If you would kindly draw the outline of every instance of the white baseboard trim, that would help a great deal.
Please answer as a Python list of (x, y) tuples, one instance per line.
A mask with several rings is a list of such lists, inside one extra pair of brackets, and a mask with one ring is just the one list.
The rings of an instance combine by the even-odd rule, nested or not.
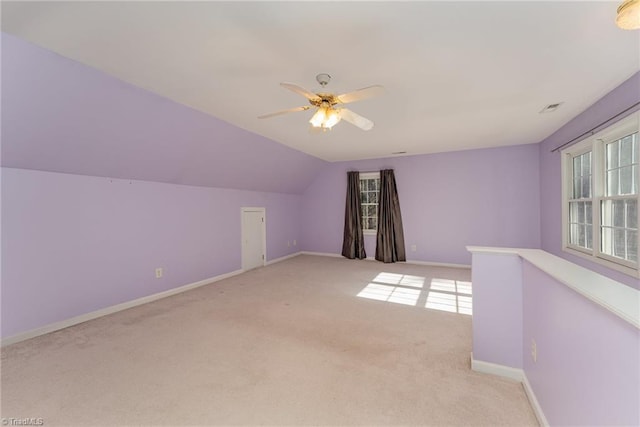
[(523, 375), (523, 379), (522, 383), (526, 394), (528, 398), (540, 425), (544, 427), (548, 427), (549, 424), (530, 384), (526, 375)]
[(521, 382), (536, 417), (541, 426), (548, 427), (549, 425), (543, 411), (527, 378), (525, 372), (521, 369), (514, 368), (483, 361), (475, 360), (473, 357), (473, 353), (471, 353), (471, 367), (473, 371), (500, 376)]
[(265, 263), (265, 266), (271, 265), (300, 255), (303, 253), (301, 252), (297, 252), (292, 254), (291, 254), (270, 260)]
[(1, 344), (2, 347), (32, 338), (56, 331), (117, 312), (181, 293), (243, 273), (243, 270), (238, 270), (223, 274), (179, 287), (115, 305), (47, 325), (2, 339)]
[(525, 374), (522, 369), (519, 369), (482, 361), (475, 360), (473, 357), (473, 353), (471, 353), (471, 367), (473, 371), (495, 375), (514, 380), (520, 382), (522, 382)]
[(408, 260), (404, 263), (409, 264), (424, 265), (428, 266), (441, 267), (454, 268), (467, 269), (471, 269), (471, 265), (463, 264), (448, 263), (432, 262), (413, 260)]
[(301, 251), (300, 254), (306, 255), (323, 256), (340, 258), (344, 258), (343, 257), (341, 254), (329, 253), (317, 252), (307, 251)]
[[(471, 265), (446, 263), (432, 262), (412, 260), (408, 260), (403, 262), (397, 262), (401, 264), (406, 264), (423, 265), (437, 267), (458, 268), (467, 269), (471, 269)], [(300, 254), (309, 255), (324, 256), (341, 258), (344, 257), (340, 254), (318, 252), (302, 251), (298, 253)], [(364, 260), (371, 261), (378, 261), (373, 257), (368, 257)]]

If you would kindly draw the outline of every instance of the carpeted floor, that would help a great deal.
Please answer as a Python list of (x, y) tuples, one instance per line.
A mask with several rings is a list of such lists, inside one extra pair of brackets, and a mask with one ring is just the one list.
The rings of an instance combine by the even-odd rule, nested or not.
[(314, 256), (300, 256), (187, 292), (3, 348), (2, 353), (2, 418), (42, 418), (45, 425), (414, 425), (538, 425), (521, 384), (470, 370), (471, 316), (450, 311), (468, 311), (470, 270), (381, 263)]

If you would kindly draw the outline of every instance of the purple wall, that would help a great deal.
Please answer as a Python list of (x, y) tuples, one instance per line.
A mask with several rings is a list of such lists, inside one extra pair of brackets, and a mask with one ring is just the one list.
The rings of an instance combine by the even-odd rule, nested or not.
[(326, 162), (300, 152), (119, 80), (104, 73), (2, 32), (2, 166), (7, 167), (212, 187), (288, 193), (301, 193)]
[[(297, 247), (287, 247), (287, 241), (300, 240), (300, 208), (301, 196), (134, 181), (6, 168), (2, 168), (1, 183), (2, 189), (2, 337), (7, 337), (65, 319), (240, 269), (241, 263), (240, 228), (241, 206), (266, 206), (267, 226), (267, 259), (271, 260), (298, 251)], [(164, 267), (164, 278), (155, 279), (155, 267)]]
[[(640, 426), (640, 331), (632, 325), (565, 286), (524, 260), (523, 265), (523, 340), (524, 370), (549, 423), (553, 425), (621, 425)], [(529, 356), (531, 338), (536, 340), (538, 357), (536, 364)], [(474, 316), (477, 305), (474, 291)]]
[(607, 276), (615, 280), (640, 289), (640, 280), (581, 258), (568, 254), (562, 250), (562, 222), (561, 163), (561, 152), (551, 152), (551, 150), (571, 140), (588, 131), (613, 116), (628, 108), (640, 100), (640, 71), (546, 139), (540, 143), (540, 185), (541, 191), (540, 198), (541, 246), (544, 250)]
[(473, 292), (473, 356), (475, 360), (486, 361), (497, 364), (518, 369), (522, 368), (522, 306), (523, 302), (522, 293), (522, 259), (516, 254), (492, 254), (474, 253), (472, 274)]
[[(403, 218), (408, 260), (461, 264), (471, 264), (471, 255), (464, 249), (467, 245), (539, 248), (539, 207), (538, 144), (436, 154), (334, 163), (327, 165), (303, 194), (303, 249), (308, 251), (341, 253), (346, 191), (346, 172), (350, 170), (369, 171), (392, 168), (395, 172)], [(375, 236), (365, 236), (367, 256), (375, 256)], [(412, 253), (410, 245), (417, 245), (417, 250)]]
[[(566, 286), (515, 254), (489, 253), (475, 252), (473, 256), (473, 355), (475, 360), (524, 370), (528, 381), (550, 425), (640, 425), (640, 332), (636, 327)], [(531, 356), (532, 339), (537, 343), (537, 362)]]

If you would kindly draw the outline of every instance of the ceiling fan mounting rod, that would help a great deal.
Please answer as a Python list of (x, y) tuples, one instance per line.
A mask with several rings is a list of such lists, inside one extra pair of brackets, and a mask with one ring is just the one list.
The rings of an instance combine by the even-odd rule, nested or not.
[(330, 81), (331, 80), (331, 76), (329, 74), (325, 73), (321, 73), (316, 76), (316, 78), (317, 82), (324, 88)]

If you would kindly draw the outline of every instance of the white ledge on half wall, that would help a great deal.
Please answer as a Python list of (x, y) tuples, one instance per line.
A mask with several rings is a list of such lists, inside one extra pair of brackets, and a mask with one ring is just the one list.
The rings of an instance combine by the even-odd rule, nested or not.
[(489, 247), (467, 246), (467, 250), (472, 253), (478, 253), (502, 255), (516, 255), (527, 261), (534, 266), (585, 297), (603, 307), (640, 329), (640, 290), (630, 287), (576, 264), (542, 250), (538, 249), (502, 248)]

